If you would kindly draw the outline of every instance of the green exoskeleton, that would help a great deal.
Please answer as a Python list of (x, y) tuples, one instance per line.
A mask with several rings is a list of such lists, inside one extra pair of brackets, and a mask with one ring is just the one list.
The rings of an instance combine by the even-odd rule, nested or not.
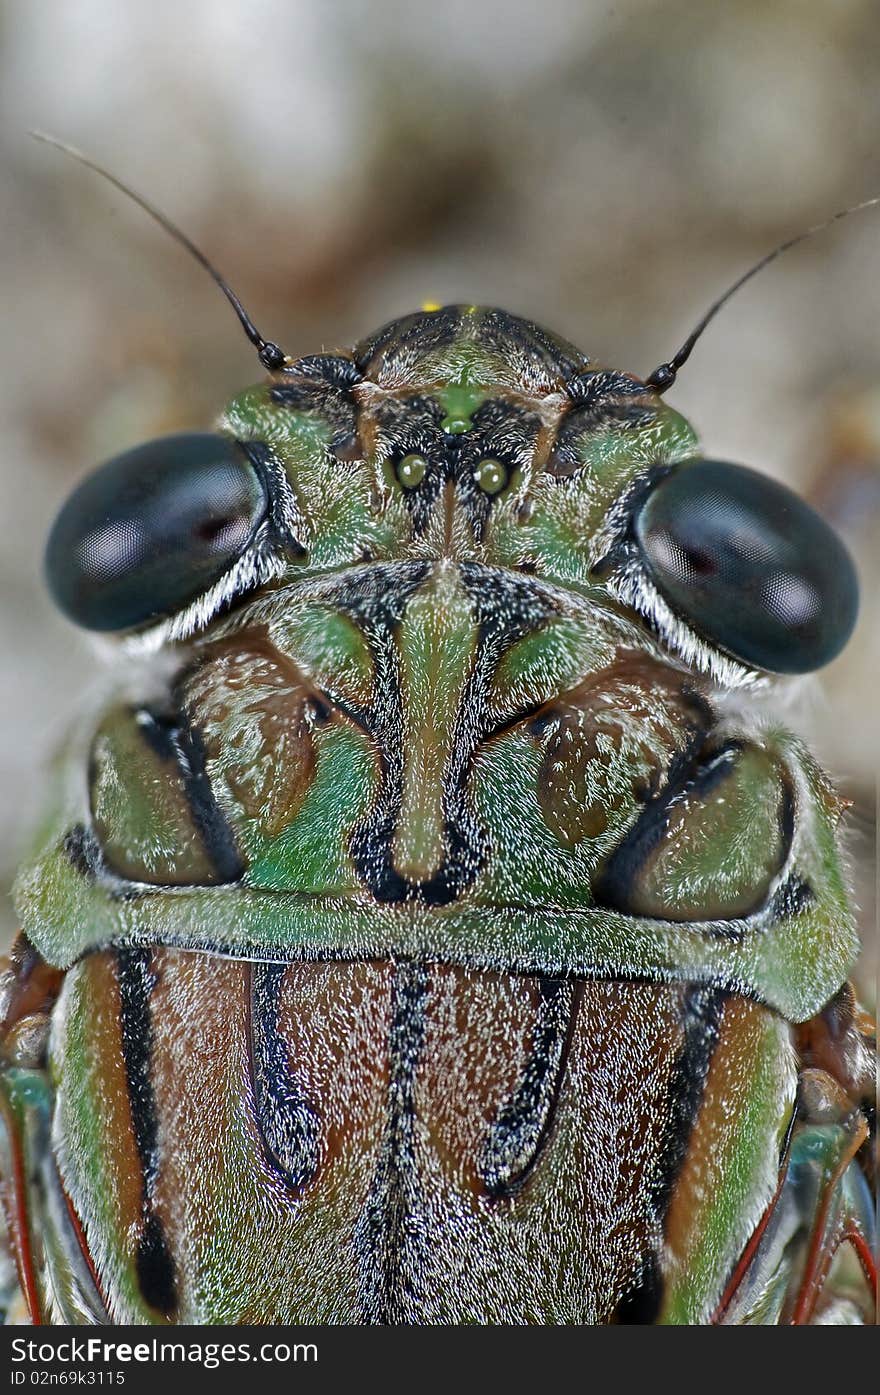
[(261, 339), (237, 305), (269, 375), (228, 404), (215, 432), (167, 437), (108, 462), (71, 496), (50, 535), (46, 573), (55, 598), (77, 624), (122, 637), (119, 687), (75, 734), (16, 893), (24, 931), (4, 971), (2, 1089), (4, 1206), (23, 1298), (34, 1321), (166, 1323), (739, 1323), (872, 1322), (873, 1241), (867, 1137), (872, 1068), (867, 1025), (846, 982), (858, 946), (837, 837), (842, 803), (804, 746), (769, 714), (774, 690), (826, 662), (846, 643), (856, 612), (855, 572), (831, 529), (793, 494), (749, 469), (703, 457), (691, 426), (661, 398), (678, 363), (641, 381), (500, 310), (455, 306), (412, 313), (348, 350), (292, 360)]

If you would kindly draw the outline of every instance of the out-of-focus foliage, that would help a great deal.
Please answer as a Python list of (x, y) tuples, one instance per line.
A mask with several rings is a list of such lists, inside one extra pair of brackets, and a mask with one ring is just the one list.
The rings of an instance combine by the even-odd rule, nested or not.
[[(606, 361), (644, 373), (674, 350), (712, 296), (768, 246), (839, 207), (880, 190), (880, 32), (874, 0), (598, 3), (594, 0), (444, 0), (422, 5), (396, 0), (233, 0), (124, 6), (100, 0), (54, 5), (0, 2), (0, 126), (3, 316), (3, 531), (0, 636), (3, 652), (1, 873), (6, 881), (33, 810), (41, 766), (96, 667), (86, 643), (52, 613), (38, 577), (42, 542), (54, 510), (73, 481), (95, 461), (153, 434), (209, 423), (227, 396), (259, 371), (227, 308), (201, 272), (152, 225), (92, 175), (26, 138), (28, 126), (46, 127), (104, 161), (174, 215), (228, 273), (262, 329), (294, 353), (347, 342), (425, 299), (495, 302), (548, 324)], [(866, 608), (849, 653), (830, 668), (796, 717), (856, 802), (856, 856), (870, 863), (875, 762), (880, 435), (869, 405), (880, 376), (877, 330), (880, 216), (864, 215), (798, 250), (747, 289), (708, 334), (670, 399), (690, 416), (712, 454), (745, 461), (819, 495), (855, 548), (863, 567)], [(851, 478), (855, 457), (863, 482), (842, 506), (834, 503), (836, 477)], [(845, 421), (860, 419), (857, 448)]]

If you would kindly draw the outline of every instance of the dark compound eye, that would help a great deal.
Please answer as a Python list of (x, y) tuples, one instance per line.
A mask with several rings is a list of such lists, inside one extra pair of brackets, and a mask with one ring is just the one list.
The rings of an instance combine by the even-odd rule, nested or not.
[(850, 556), (833, 530), (791, 490), (748, 468), (718, 461), (702, 460), (680, 467), (660, 481), (635, 517), (635, 534), (654, 583), (673, 609), (715, 644), (753, 666), (782, 673), (805, 673), (827, 664), (843, 648), (853, 629), (858, 607), (858, 581)]
[(77, 624), (96, 631), (119, 631), (180, 610), (219, 579), (248, 547), (269, 505), (261, 481), (240, 444), (216, 434), (192, 433), (166, 437), (131, 450), (102, 465), (76, 489), (58, 514), (48, 541), (44, 563), (49, 589), (60, 609)]

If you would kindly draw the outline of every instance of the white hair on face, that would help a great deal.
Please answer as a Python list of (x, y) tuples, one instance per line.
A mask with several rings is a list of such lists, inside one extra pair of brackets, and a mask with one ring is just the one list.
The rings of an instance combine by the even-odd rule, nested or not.
[(758, 687), (771, 681), (769, 676), (743, 664), (704, 641), (672, 610), (654, 585), (637, 557), (632, 555), (626, 558), (605, 581), (608, 589), (618, 600), (635, 610), (652, 626), (663, 643), (689, 667), (704, 673), (718, 685), (729, 689)]
[(257, 589), (282, 576), (289, 563), (284, 553), (286, 543), (304, 548), (303, 539), (308, 536), (308, 526), (283, 464), (272, 452), (268, 451), (261, 463), (271, 480), (268, 495), (269, 511), (245, 551), (216, 582), (177, 613), (163, 618), (122, 640), (122, 648), (129, 655), (156, 652), (166, 645), (184, 642), (203, 630), (240, 596)]
[(177, 614), (163, 618), (153, 625), (123, 640), (123, 647), (128, 654), (155, 653), (165, 645), (183, 642), (208, 626), (212, 620), (242, 594), (256, 589), (281, 576), (288, 564), (271, 543), (268, 524), (264, 523), (258, 531), (247, 550), (220, 579)]

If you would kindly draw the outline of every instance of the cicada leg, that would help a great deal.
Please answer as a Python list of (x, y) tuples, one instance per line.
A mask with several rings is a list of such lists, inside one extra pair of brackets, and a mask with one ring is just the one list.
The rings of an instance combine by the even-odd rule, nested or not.
[(0, 1114), (2, 1118), (3, 1147), (0, 1156), (0, 1185), (2, 1189), (3, 1231), (2, 1235), (3, 1287), (0, 1296), (3, 1323), (19, 1323), (27, 1317), (35, 1324), (43, 1321), (43, 1305), (38, 1283), (28, 1205), (26, 1173), (19, 1134), (4, 1092), (0, 1086)]
[[(871, 1185), (874, 1170), (870, 1134), (873, 1053), (868, 1022), (855, 1008), (848, 985), (819, 1016), (798, 1029), (796, 1038), (801, 1060), (797, 1103), (783, 1151), (777, 1189), (731, 1276), (713, 1319), (716, 1323), (873, 1323), (876, 1319), (877, 1285), (875, 1208)], [(850, 1273), (835, 1261), (846, 1244), (856, 1261)]]
[[(9, 956), (0, 962), (0, 1148), (0, 1186), (8, 1246), (17, 1273), (20, 1293), (32, 1322), (39, 1323), (45, 1319), (46, 1303), (41, 1281), (41, 1236), (33, 1212), (32, 1145), (47, 1149), (52, 1097), (44, 1066), (51, 1011), (59, 991), (63, 976), (44, 962), (23, 936), (19, 936)], [(6, 1316), (16, 1320), (15, 1293), (7, 1292)]]
[[(33, 1324), (51, 1320), (59, 1275), (82, 1267), (84, 1260), (78, 1237), (70, 1244), (71, 1221), (51, 1152), (50, 1140), (54, 1095), (45, 1064), (52, 1011), (63, 981), (63, 974), (47, 965), (23, 936), (19, 936), (8, 958), (0, 962), (0, 1193), (6, 1225), (8, 1247), (17, 1273), (20, 1297)], [(12, 1292), (7, 1294), (6, 1320), (18, 1321), (25, 1316)]]

